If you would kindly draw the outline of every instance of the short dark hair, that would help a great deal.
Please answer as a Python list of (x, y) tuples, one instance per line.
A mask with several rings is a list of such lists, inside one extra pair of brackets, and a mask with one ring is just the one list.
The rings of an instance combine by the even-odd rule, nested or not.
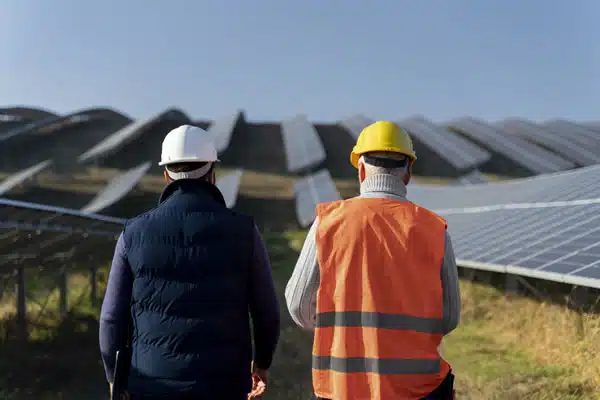
[(397, 159), (387, 158), (365, 154), (363, 156), (364, 162), (370, 165), (387, 169), (398, 169), (405, 168), (409, 162), (408, 157), (401, 158)]
[[(175, 173), (184, 172), (188, 172), (196, 170), (206, 166), (207, 162), (182, 162), (178, 163), (169, 164), (165, 166), (167, 170)], [(210, 176), (214, 169), (214, 162), (211, 167), (207, 172), (201, 179), (207, 180)]]
[(188, 172), (199, 169), (203, 167), (208, 163), (205, 162), (182, 162), (178, 163), (175, 163), (166, 165), (166, 166), (169, 171), (177, 173), (182, 172)]

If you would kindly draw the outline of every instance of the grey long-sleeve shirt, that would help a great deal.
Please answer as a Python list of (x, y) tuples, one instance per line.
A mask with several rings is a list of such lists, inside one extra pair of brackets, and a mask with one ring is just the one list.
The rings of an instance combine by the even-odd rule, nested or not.
[[(302, 328), (308, 330), (314, 330), (316, 322), (316, 297), (320, 282), (316, 240), (315, 236), (319, 218), (316, 218), (309, 230), (294, 270), (285, 290), (285, 296), (289, 312), (295, 323)], [(444, 335), (450, 332), (458, 326), (460, 318), (460, 297), (457, 267), (450, 236), (446, 231), (445, 242), (445, 249), (441, 271), (441, 277), (443, 292), (443, 325)], [(400, 179), (394, 176), (381, 174), (368, 177), (362, 183), (360, 189), (360, 197), (388, 198), (406, 201), (406, 187)]]

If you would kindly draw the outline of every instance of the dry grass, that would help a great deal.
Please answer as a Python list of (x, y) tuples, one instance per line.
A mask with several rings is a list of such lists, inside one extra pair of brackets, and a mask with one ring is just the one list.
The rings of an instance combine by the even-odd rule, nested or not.
[[(559, 305), (545, 303), (522, 297), (505, 297), (498, 290), (479, 284), (463, 281), (461, 288), (463, 302), (461, 331), (451, 337), (449, 342), (451, 346), (453, 340), (459, 342), (465, 338), (461, 336), (487, 338), (491, 340), (487, 345), (491, 348), (498, 347), (517, 350), (533, 364), (550, 368), (560, 368), (561, 372), (551, 379), (541, 379), (537, 384), (550, 396), (553, 391), (569, 397), (540, 397), (541, 398), (589, 398), (589, 393), (600, 393), (600, 316), (595, 314), (582, 314)], [(518, 370), (518, 361), (506, 367)], [(566, 385), (565, 394), (558, 389), (560, 383)], [(529, 383), (527, 390), (534, 391), (537, 385)], [(460, 363), (459, 354), (455, 354)]]

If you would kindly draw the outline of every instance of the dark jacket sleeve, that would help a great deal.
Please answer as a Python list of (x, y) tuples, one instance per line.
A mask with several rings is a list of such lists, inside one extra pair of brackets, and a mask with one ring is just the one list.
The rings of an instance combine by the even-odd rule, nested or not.
[(254, 251), (250, 274), (250, 300), (249, 307), (253, 325), (253, 331), (255, 352), (254, 361), (256, 367), (264, 369), (268, 369), (271, 365), (274, 353), (278, 342), (280, 330), (280, 316), (279, 305), (274, 283), (271, 272), (271, 266), (267, 250), (257, 227), (255, 225), (254, 234)]
[(111, 267), (106, 291), (101, 310), (99, 332), (99, 342), (106, 375), (108, 381), (112, 383), (114, 372), (116, 351), (122, 348), (126, 343), (128, 332), (128, 326), (130, 315), (130, 302), (132, 290), (133, 278), (131, 270), (127, 260), (124, 240), (122, 234), (117, 242)]

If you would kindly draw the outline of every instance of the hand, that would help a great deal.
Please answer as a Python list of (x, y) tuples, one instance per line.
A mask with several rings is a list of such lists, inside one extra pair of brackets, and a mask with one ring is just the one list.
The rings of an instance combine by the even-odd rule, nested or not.
[(268, 375), (268, 371), (264, 369), (255, 368), (253, 362), (251, 367), (252, 373), (252, 390), (248, 395), (248, 399), (257, 399), (261, 397), (265, 393), (267, 385)]

